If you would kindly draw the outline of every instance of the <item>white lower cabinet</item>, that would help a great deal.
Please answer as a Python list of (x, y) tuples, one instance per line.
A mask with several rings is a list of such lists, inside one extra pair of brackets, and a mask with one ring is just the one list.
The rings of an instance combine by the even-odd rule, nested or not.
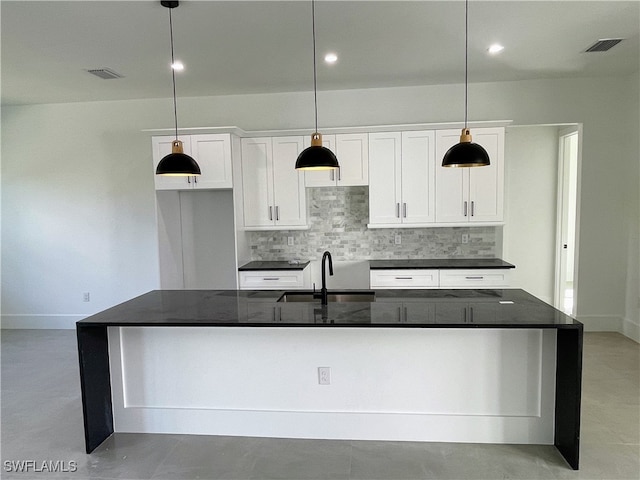
[(440, 270), (440, 287), (445, 288), (451, 287), (460, 288), (480, 288), (509, 287), (509, 269), (479, 269), (457, 270)]
[(381, 269), (379, 270), (370, 270), (370, 288), (402, 289), (431, 288), (438, 288), (439, 284), (439, 270), (423, 269)]
[(451, 303), (442, 302), (434, 304), (436, 323), (473, 323), (480, 322), (485, 323), (494, 321), (497, 313), (495, 303), (490, 304), (472, 303)]
[(306, 268), (302, 270), (261, 270), (239, 271), (239, 285), (241, 290), (274, 290), (303, 289), (310, 288), (310, 269)]
[(243, 138), (241, 142), (242, 148), (242, 157), (243, 215), (245, 228), (255, 230), (296, 229), (307, 228), (306, 194), (303, 173), (295, 170), (295, 162), (302, 149), (303, 140), (300, 135), (290, 137), (277, 137)]
[(371, 319), (372, 323), (393, 323), (395, 322), (399, 324), (417, 322), (431, 322), (435, 320), (435, 306), (432, 304), (416, 303), (409, 301), (404, 302), (376, 302), (371, 308)]
[(459, 288), (509, 288), (509, 269), (500, 268), (500, 269), (380, 269), (370, 270), (370, 288), (399, 289)]
[(193, 157), (201, 169), (201, 176), (173, 176), (155, 175), (155, 169), (162, 158), (171, 153), (175, 136), (152, 136), (154, 179), (156, 190), (181, 190), (204, 189), (229, 189), (233, 187), (232, 174), (232, 134), (200, 134), (198, 135), (179, 135), (178, 140), (182, 141), (184, 153)]

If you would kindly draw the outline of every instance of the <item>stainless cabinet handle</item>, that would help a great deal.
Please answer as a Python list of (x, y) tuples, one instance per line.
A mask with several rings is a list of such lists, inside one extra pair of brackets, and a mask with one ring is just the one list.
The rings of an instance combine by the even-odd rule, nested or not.
[(271, 206), (269, 206), (269, 220), (273, 221), (273, 207)]
[(412, 277), (395, 277), (396, 280), (411, 280), (414, 278)]
[(197, 184), (197, 177), (196, 176), (192, 177), (194, 178), (194, 184)]
[(281, 279), (278, 277), (263, 277), (263, 280), (266, 281), (277, 281)]
[(466, 218), (467, 214), (467, 206), (468, 202), (466, 201), (464, 201), (464, 215)]
[(403, 203), (403, 217), (406, 218), (407, 216), (407, 204), (405, 203)]
[(475, 202), (473, 201), (471, 201), (471, 216), (474, 216), (474, 206)]
[(470, 323), (474, 323), (474, 314), (473, 307), (470, 307)]
[(402, 321), (402, 316), (401, 307), (398, 307), (397, 309), (398, 319), (398, 323), (401, 323)]
[(465, 279), (472, 280), (481, 280), (485, 277), (481, 276), (466, 276)]
[(406, 324), (407, 320), (407, 308), (405, 305), (404, 310), (404, 318), (403, 320)]
[(276, 211), (276, 220), (279, 221), (279, 206), (277, 206), (275, 207)]
[(341, 181), (341, 170), (342, 169), (338, 168), (338, 181)]
[(398, 203), (396, 203), (396, 217), (399, 218), (400, 216), (400, 204)]
[(192, 177), (187, 176), (186, 178), (188, 183), (190, 184), (191, 183), (190, 178)]
[(335, 180), (335, 175), (334, 170), (331, 170), (330, 173), (330, 180), (333, 181)]

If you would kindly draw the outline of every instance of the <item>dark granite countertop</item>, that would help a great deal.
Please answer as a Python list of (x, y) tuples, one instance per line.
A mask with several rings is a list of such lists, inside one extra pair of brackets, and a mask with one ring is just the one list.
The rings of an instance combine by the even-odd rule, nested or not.
[(238, 268), (239, 271), (249, 271), (272, 270), (302, 270), (311, 262), (307, 261), (301, 261), (298, 263), (290, 263), (287, 261), (252, 261)]
[(333, 327), (458, 328), (582, 328), (582, 324), (521, 289), (435, 289), (431, 290), (377, 290), (374, 302), (330, 303), (322, 308), (318, 301), (311, 303), (287, 303), (277, 302), (284, 292), (280, 291), (189, 290), (158, 290), (150, 292), (77, 322), (78, 327), (98, 326), (207, 326), (232, 327)]
[(515, 268), (514, 265), (497, 258), (477, 258), (463, 259), (458, 258), (454, 259), (413, 259), (409, 260), (405, 259), (391, 260), (370, 260), (369, 265), (370, 269), (496, 269)]

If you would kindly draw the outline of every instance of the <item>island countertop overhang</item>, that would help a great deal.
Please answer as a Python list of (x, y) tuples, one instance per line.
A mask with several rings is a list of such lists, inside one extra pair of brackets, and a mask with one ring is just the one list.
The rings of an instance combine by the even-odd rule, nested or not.
[(79, 321), (77, 326), (201, 326), (224, 327), (331, 327), (378, 328), (583, 328), (581, 323), (521, 289), (443, 289), (417, 290), (377, 290), (374, 302), (334, 302), (322, 308), (319, 302), (299, 303), (287, 303), (277, 302), (285, 291), (195, 290), (154, 290)]

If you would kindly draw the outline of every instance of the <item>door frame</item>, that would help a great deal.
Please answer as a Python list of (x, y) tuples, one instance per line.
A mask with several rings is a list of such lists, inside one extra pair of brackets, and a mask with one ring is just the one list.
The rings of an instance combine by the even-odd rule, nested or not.
[(563, 138), (577, 133), (576, 188), (575, 237), (573, 271), (573, 292), (574, 300), (571, 311), (567, 313), (575, 317), (577, 313), (577, 299), (579, 272), (579, 253), (581, 190), (582, 151), (583, 129), (582, 124), (577, 124), (558, 130), (558, 164), (557, 197), (556, 230), (556, 248), (554, 294), (554, 306), (560, 310), (564, 311), (563, 300), (564, 295), (561, 291), (562, 277), (567, 278), (562, 274), (564, 269), (562, 258), (564, 240), (563, 236), (564, 228), (563, 220), (565, 177), (565, 165), (566, 161), (563, 148)]

